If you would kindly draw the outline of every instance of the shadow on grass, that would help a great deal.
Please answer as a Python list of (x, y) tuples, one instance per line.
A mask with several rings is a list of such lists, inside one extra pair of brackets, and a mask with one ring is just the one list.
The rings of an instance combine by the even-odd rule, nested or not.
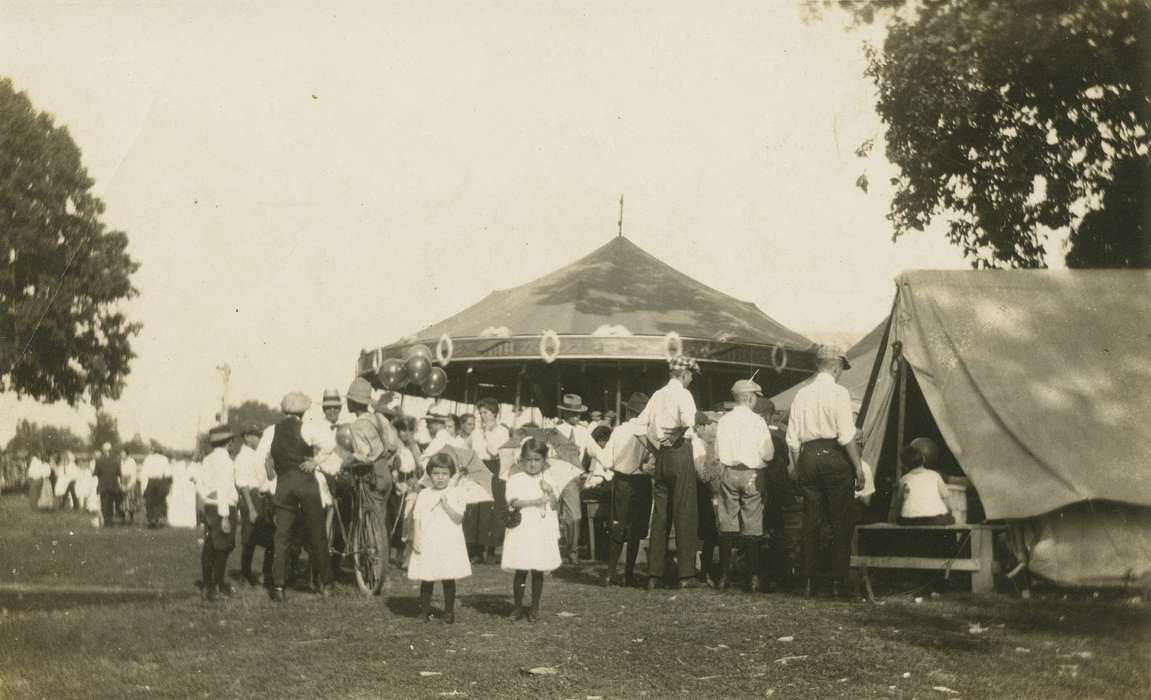
[(514, 610), (514, 604), (508, 595), (492, 594), (475, 594), (461, 597), (461, 602), (464, 607), (473, 609), (480, 613), (494, 617), (503, 618), (509, 617)]
[(589, 585), (594, 586), (602, 586), (603, 576), (601, 572), (599, 563), (595, 565), (590, 564), (574, 566), (565, 564), (558, 569), (550, 573), (550, 576), (558, 580), (575, 584)]
[(385, 604), (389, 611), (396, 616), (412, 618), (418, 618), (420, 611), (419, 599), (417, 597), (397, 596), (389, 596), (386, 601)]
[(97, 606), (118, 605), (148, 602), (173, 602), (199, 596), (198, 592), (193, 590), (176, 592), (160, 591), (127, 591), (121, 592), (99, 591), (92, 592), (74, 591), (0, 591), (0, 608), (9, 610), (46, 611), (66, 609), (84, 606)]

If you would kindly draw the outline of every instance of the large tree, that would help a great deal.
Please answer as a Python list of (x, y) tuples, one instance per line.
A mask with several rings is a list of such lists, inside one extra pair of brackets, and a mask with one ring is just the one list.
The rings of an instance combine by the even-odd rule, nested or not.
[(105, 204), (91, 193), (93, 183), (82, 164), (80, 151), (64, 127), (55, 125), (52, 115), (38, 112), (24, 93), (15, 90), (10, 80), (0, 78), (0, 391), (11, 391), (45, 401), (63, 400), (73, 404), (85, 398), (98, 408), (105, 399), (119, 398), (133, 355), (130, 342), (141, 326), (128, 320), (119, 307), (136, 293), (130, 278), (139, 266), (127, 253), (127, 237), (123, 232), (107, 230), (101, 219)]
[(926, 228), (937, 216), (947, 220), (949, 240), (960, 246), (975, 266), (1043, 266), (1045, 229), (1070, 233), (1069, 265), (1097, 267), (1151, 266), (1151, 244), (1146, 221), (1131, 218), (1146, 214), (1151, 156), (1151, 53), (1151, 0), (828, 0), (815, 4), (843, 6), (865, 21), (878, 16), (888, 23), (882, 50), (871, 50), (869, 74), (879, 89), (877, 111), (886, 126), (886, 156), (900, 170), (889, 215), (896, 236)]
[(110, 444), (113, 449), (119, 447), (121, 441), (118, 429), (118, 422), (115, 417), (103, 411), (97, 411), (94, 423), (89, 424), (89, 444), (93, 450), (99, 449), (104, 443)]

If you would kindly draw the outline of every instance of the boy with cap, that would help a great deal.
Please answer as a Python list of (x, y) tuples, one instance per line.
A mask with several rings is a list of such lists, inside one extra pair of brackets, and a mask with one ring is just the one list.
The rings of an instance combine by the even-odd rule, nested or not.
[(201, 557), (203, 596), (208, 601), (216, 600), (217, 593), (230, 596), (235, 592), (225, 580), (228, 558), (235, 545), (235, 530), (238, 520), (235, 508), (237, 501), (236, 476), (234, 463), (226, 448), (233, 436), (232, 430), (223, 424), (210, 429), (208, 438), (213, 450), (203, 461), (201, 478), (196, 485), (203, 507), (201, 514), (205, 529)]
[[(649, 556), (649, 590), (655, 587), (660, 579), (669, 573), (674, 587), (696, 587), (700, 584), (695, 578), (695, 556), (698, 548), (696, 476), (691, 440), (684, 435), (694, 424), (697, 410), (694, 398), (688, 389), (695, 374), (701, 372), (698, 363), (692, 358), (680, 355), (669, 360), (670, 377), (666, 385), (654, 393), (638, 420), (646, 426), (646, 438), (655, 456), (655, 470), (653, 474), (653, 504)], [(665, 572), (670, 527), (675, 524), (678, 572)]]
[(733, 544), (741, 538), (752, 574), (749, 589), (754, 592), (760, 589), (759, 563), (760, 539), (763, 534), (763, 490), (764, 468), (775, 454), (767, 423), (751, 410), (762, 393), (760, 386), (751, 379), (736, 381), (731, 390), (736, 406), (719, 421), (716, 436), (717, 457), (724, 467), (720, 482), (718, 515), (720, 560), (721, 570), (719, 589), (726, 589), (730, 583)]
[[(261, 512), (259, 505), (260, 498), (259, 487), (263, 479), (264, 466), (256, 463), (256, 448), (259, 442), (261, 433), (260, 427), (254, 423), (247, 423), (241, 431), (242, 445), (234, 458), (235, 484), (238, 494), (241, 552), (241, 574), (244, 580), (251, 585), (259, 585), (260, 579), (253, 574), (251, 569), (255, 548), (258, 543), (254, 541), (255, 527)], [(270, 570), (272, 559), (270, 554), (266, 549), (264, 560), (264, 572), (270, 582), (271, 576)]]

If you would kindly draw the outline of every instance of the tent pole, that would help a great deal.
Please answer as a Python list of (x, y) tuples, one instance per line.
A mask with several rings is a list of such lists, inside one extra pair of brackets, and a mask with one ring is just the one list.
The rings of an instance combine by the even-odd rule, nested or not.
[[(898, 364), (898, 379), (899, 389), (897, 421), (896, 470), (895, 480), (897, 484), (903, 473), (904, 467), (900, 453), (905, 441), (906, 394), (907, 376), (907, 370), (905, 358), (900, 354), (897, 360)], [(893, 523), (896, 517), (895, 508), (898, 501), (893, 496), (889, 510), (888, 521)]]
[(520, 412), (522, 407), (521, 397), (522, 391), (522, 370), (521, 373), (517, 375), (515, 399), (515, 410), (517, 417)]
[(622, 412), (622, 369), (618, 363), (616, 369), (615, 405), (616, 425), (621, 424), (623, 419)]

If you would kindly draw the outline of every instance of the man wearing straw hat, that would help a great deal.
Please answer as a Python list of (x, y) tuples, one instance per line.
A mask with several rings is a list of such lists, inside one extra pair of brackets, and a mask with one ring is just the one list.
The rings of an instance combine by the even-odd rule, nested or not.
[[(673, 588), (700, 586), (695, 577), (695, 556), (698, 549), (696, 475), (691, 441), (684, 434), (694, 426), (697, 410), (694, 399), (688, 388), (695, 374), (701, 372), (698, 363), (692, 358), (681, 355), (669, 360), (670, 377), (668, 383), (654, 393), (639, 419), (647, 427), (646, 438), (655, 456), (655, 470), (653, 476), (653, 509), (650, 540), (648, 590), (654, 588), (665, 575), (669, 575)], [(678, 572), (665, 572), (669, 534), (672, 524), (675, 530)]]
[(803, 525), (802, 573), (806, 580), (805, 593), (810, 596), (819, 550), (819, 534), (825, 520), (831, 528), (831, 560), (832, 594), (837, 597), (849, 570), (851, 541), (854, 529), (851, 517), (854, 492), (864, 484), (864, 474), (854, 438), (856, 434), (849, 391), (836, 383), (839, 375), (851, 366), (840, 348), (825, 344), (818, 349), (816, 361), (818, 373), (813, 381), (798, 392), (792, 404), (786, 439), (793, 463), (797, 465), (798, 479), (804, 498)]

